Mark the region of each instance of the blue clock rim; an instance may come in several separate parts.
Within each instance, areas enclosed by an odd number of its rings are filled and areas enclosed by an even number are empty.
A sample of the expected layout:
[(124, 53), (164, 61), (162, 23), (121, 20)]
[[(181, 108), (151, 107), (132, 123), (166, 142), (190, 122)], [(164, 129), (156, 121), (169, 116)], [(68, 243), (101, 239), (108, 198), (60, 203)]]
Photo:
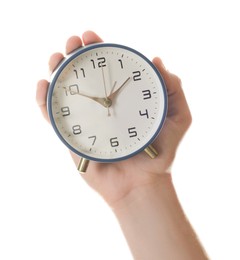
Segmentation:
[[(63, 61), (57, 66), (52, 75), (52, 79), (49, 85), (47, 96), (47, 109), (51, 124), (54, 130), (58, 137), (68, 148), (70, 150), (79, 156), (88, 160), (99, 162), (106, 163), (116, 162), (126, 160), (138, 154), (151, 145), (160, 133), (166, 119), (168, 106), (168, 101), (167, 90), (166, 85), (163, 78), (161, 74), (152, 62), (144, 55), (138, 51), (132, 48), (125, 45), (113, 43), (95, 43), (88, 45), (84, 46), (77, 49), (65, 57)], [(160, 80), (164, 98), (164, 104), (163, 115), (158, 127), (156, 131), (150, 140), (144, 145), (139, 149), (134, 152), (122, 157), (105, 159), (101, 158), (92, 157), (80, 152), (73, 147), (66, 141), (58, 130), (57, 126), (56, 126), (52, 111), (52, 95), (54, 90), (55, 84), (59, 76), (63, 70), (67, 65), (69, 63), (74, 59), (81, 54), (93, 49), (99, 48), (100, 47), (113, 47), (118, 48), (125, 49), (136, 54), (145, 60), (152, 68), (155, 72), (159, 79)]]

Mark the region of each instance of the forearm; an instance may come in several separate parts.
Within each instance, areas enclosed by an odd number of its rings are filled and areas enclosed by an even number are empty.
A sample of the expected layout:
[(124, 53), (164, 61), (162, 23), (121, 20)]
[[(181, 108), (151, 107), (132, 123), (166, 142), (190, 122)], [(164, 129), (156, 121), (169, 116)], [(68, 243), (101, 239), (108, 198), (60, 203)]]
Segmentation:
[(194, 260), (203, 259), (207, 259), (206, 255), (197, 238), (190, 224), (186, 218), (179, 202), (171, 180), (171, 176), (166, 174), (158, 177), (156, 182), (145, 186), (136, 188), (125, 197), (117, 203), (113, 209), (118, 219), (124, 234), (128, 242), (130, 248), (135, 259), (147, 260), (172, 259)]

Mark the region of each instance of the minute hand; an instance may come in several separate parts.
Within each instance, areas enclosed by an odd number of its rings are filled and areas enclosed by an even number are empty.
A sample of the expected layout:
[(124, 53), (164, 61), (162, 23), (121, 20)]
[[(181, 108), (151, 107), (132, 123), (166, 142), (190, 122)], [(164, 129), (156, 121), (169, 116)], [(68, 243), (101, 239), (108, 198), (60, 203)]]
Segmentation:
[(118, 95), (120, 91), (128, 82), (131, 78), (129, 76), (123, 83), (115, 92), (111, 93), (108, 97), (108, 99), (112, 100)]

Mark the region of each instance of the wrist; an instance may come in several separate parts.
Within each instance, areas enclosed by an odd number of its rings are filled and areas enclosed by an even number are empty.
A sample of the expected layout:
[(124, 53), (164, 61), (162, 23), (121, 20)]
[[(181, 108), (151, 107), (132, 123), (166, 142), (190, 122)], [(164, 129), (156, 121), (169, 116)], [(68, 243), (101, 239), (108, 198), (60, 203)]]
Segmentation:
[(165, 173), (163, 174), (155, 175), (150, 181), (144, 184), (135, 187), (131, 190), (123, 197), (111, 205), (113, 211), (117, 216), (123, 214), (124, 214), (125, 211), (129, 212), (129, 209), (132, 208), (136, 207), (139, 205), (144, 206), (145, 203), (149, 203), (150, 198), (151, 199), (158, 199), (158, 195), (160, 191), (164, 193), (167, 189), (169, 191), (170, 189), (174, 190), (172, 182), (172, 177), (170, 173)]
[(114, 204), (113, 210), (118, 220), (124, 234), (128, 242), (131, 251), (135, 259), (207, 259), (206, 255), (182, 209), (177, 197), (170, 174), (163, 174), (158, 176), (155, 181), (148, 184), (137, 187), (132, 190), (123, 198)]
[[(160, 259), (162, 254), (159, 251), (163, 250), (161, 245), (167, 244), (166, 239), (172, 232), (175, 219), (169, 219), (169, 216), (176, 216), (176, 213), (168, 213), (168, 211), (172, 211), (172, 205), (169, 209), (169, 195), (174, 191), (170, 174), (161, 174), (154, 180), (156, 181), (136, 187), (123, 198), (114, 204), (113, 210), (118, 221), (132, 253), (135, 259)], [(162, 259), (165, 259), (165, 253)]]

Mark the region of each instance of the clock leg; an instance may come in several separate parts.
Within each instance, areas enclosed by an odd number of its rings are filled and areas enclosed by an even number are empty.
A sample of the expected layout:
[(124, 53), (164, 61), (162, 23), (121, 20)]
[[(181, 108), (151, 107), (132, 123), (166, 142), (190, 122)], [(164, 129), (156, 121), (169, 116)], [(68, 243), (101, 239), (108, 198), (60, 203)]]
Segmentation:
[(87, 170), (89, 162), (90, 161), (84, 158), (81, 158), (80, 160), (77, 168), (80, 173), (84, 174)]
[(157, 157), (158, 155), (158, 153), (155, 148), (151, 145), (148, 146), (148, 147), (143, 150), (148, 154), (151, 159), (153, 159)]

